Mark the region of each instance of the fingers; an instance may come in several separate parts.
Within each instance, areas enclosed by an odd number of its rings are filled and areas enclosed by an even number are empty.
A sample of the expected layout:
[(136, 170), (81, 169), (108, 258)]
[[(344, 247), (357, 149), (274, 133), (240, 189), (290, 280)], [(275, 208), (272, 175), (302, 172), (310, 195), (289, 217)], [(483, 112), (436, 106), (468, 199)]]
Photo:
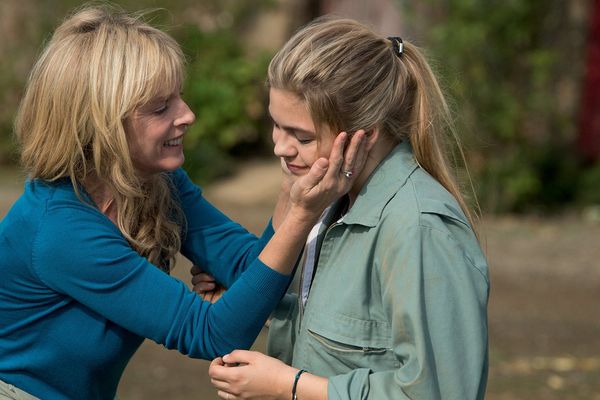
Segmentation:
[(207, 290), (211, 290), (215, 288), (217, 284), (215, 280), (211, 275), (205, 274), (198, 274), (200, 275), (196, 275), (192, 278), (191, 282), (194, 286), (198, 285), (202, 288), (206, 288)]
[(190, 270), (190, 273), (193, 275), (195, 275), (199, 273), (203, 272), (201, 268), (196, 265), (193, 265)]
[(237, 398), (233, 395), (227, 392), (220, 390), (217, 392), (218, 397), (225, 400), (233, 400)]
[(352, 136), (349, 144), (346, 148), (344, 155), (344, 158), (341, 170), (342, 174), (344, 174), (346, 178), (351, 178), (358, 175), (365, 163), (367, 153), (364, 145), (363, 145), (366, 135), (364, 130), (358, 130)]
[(339, 133), (334, 141), (329, 157), (329, 163), (330, 163), (328, 172), (327, 177), (336, 178), (336, 175), (339, 174), (344, 160), (344, 149), (349, 138), (346, 132)]
[(325, 158), (320, 158), (312, 165), (310, 169), (308, 174), (304, 178), (304, 183), (307, 190), (309, 190), (316, 186), (323, 178), (326, 174), (328, 170), (329, 166), (329, 162)]
[(213, 359), (210, 364), (209, 369), (214, 366), (223, 366), (224, 364), (222, 357), (218, 357), (214, 359)]
[(246, 364), (250, 363), (253, 358), (255, 352), (246, 350), (235, 350), (229, 354), (223, 356), (222, 358), (224, 363), (229, 364)]
[(364, 144), (365, 131), (361, 129), (350, 135), (345, 132), (340, 133), (334, 142), (329, 160), (330, 166), (327, 177), (333, 179), (338, 179), (341, 174), (350, 184), (358, 176), (366, 160), (366, 152)]

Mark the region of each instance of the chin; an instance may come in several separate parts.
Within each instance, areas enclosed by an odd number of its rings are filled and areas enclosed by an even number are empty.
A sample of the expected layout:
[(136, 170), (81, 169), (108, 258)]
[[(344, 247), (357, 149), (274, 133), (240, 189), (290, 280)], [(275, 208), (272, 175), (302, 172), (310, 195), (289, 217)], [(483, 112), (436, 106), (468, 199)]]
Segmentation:
[(185, 159), (183, 156), (182, 157), (176, 160), (169, 160), (169, 162), (164, 163), (163, 173), (164, 172), (170, 172), (175, 170), (183, 166)]

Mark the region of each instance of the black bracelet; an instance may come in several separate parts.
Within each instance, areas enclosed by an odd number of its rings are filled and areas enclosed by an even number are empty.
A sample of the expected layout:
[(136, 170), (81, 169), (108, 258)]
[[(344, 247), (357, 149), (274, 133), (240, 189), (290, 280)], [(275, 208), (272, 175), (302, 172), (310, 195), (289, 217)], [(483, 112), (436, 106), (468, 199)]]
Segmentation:
[(292, 400), (297, 400), (297, 393), (296, 395), (297, 385), (298, 381), (302, 373), (306, 372), (305, 371), (304, 369), (300, 369), (296, 374), (294, 380), (292, 390)]

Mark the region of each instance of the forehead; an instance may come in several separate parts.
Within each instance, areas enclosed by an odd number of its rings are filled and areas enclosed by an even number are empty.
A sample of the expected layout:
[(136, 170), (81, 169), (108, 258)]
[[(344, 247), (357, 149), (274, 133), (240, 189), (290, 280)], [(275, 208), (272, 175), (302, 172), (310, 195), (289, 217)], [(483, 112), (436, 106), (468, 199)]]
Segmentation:
[(269, 92), (269, 110), (272, 112), (290, 113), (291, 114), (300, 113), (302, 117), (309, 117), (312, 121), (306, 102), (293, 92), (281, 89), (271, 88)]
[(320, 127), (316, 126), (309, 110), (308, 105), (302, 98), (293, 92), (281, 89), (271, 88), (269, 94), (269, 112), (275, 123), (287, 128), (293, 128), (299, 130), (304, 130), (316, 134), (323, 131)]

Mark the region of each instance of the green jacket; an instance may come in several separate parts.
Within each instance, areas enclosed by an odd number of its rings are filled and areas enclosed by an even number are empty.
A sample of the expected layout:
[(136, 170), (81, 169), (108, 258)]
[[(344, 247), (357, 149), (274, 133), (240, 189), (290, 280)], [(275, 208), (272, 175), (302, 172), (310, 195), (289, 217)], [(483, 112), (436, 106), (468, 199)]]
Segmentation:
[(487, 263), (475, 235), (455, 199), (436, 181), (416, 164), (409, 144), (403, 142), (396, 147), (371, 176), (348, 213), (329, 227), (321, 236), (322, 244), (315, 275), (305, 308), (297, 298), (299, 273), (273, 315), (269, 331), (268, 354), (296, 367), (329, 378), (328, 399), (454, 399), (461, 400), (484, 398), (488, 370), (487, 307), (489, 288)]

